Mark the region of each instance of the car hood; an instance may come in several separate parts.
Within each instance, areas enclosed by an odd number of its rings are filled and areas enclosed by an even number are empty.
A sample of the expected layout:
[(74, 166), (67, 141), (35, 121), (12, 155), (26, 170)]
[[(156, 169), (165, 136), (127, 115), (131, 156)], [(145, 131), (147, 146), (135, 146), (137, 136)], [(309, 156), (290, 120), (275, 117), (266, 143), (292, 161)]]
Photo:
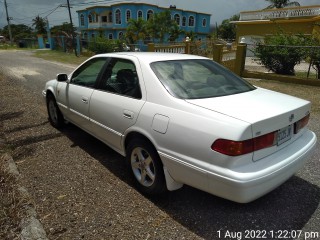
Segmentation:
[[(310, 102), (291, 96), (283, 94), (260, 88), (258, 88), (252, 91), (239, 94), (213, 98), (190, 100), (192, 99), (186, 100), (187, 102), (203, 108), (223, 114), (252, 124), (253, 134), (259, 132), (262, 134), (277, 130), (302, 118), (310, 112)], [(293, 119), (291, 118), (293, 113)]]

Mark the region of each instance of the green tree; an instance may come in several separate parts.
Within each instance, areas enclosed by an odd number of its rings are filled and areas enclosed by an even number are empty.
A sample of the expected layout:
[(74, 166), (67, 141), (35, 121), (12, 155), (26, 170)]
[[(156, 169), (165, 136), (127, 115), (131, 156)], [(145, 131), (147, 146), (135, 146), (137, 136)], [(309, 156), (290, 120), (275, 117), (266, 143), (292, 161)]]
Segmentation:
[(291, 75), (295, 75), (294, 67), (302, 61), (306, 55), (305, 49), (297, 46), (304, 46), (307, 44), (306, 37), (302, 35), (283, 34), (281, 31), (277, 34), (272, 36), (267, 36), (265, 39), (265, 44), (258, 44), (254, 51), (256, 56), (259, 58), (260, 64), (264, 65), (267, 69), (272, 71), (278, 74)]
[(171, 14), (169, 10), (168, 10), (157, 13), (153, 14), (153, 15), (147, 22), (146, 28), (147, 30), (147, 35), (151, 37), (154, 40), (158, 40), (162, 43), (164, 42), (166, 34), (172, 32), (177, 24), (174, 20), (171, 19)]
[[(17, 41), (24, 38), (28, 38), (33, 37), (33, 33), (32, 28), (28, 27), (27, 25), (21, 24), (12, 24), (10, 25), (11, 29), (12, 35), (15, 41)], [(2, 30), (2, 35), (4, 35), (8, 40), (9, 38), (9, 33), (8, 26), (5, 26)]]
[(297, 2), (296, 1), (292, 2), (289, 0), (265, 0), (270, 3), (272, 4), (270, 5), (265, 9), (278, 8), (283, 8), (293, 6), (299, 6), (301, 5)]
[(32, 20), (33, 24), (31, 25), (34, 26), (36, 30), (37, 34), (46, 34), (47, 30), (46, 32), (46, 20), (38, 15), (38, 16), (33, 19)]
[(178, 39), (181, 34), (185, 34), (186, 32), (180, 28), (176, 23), (175, 25), (173, 25), (170, 29), (169, 35), (169, 39), (168, 40), (172, 42), (176, 41), (176, 39)]
[(140, 40), (140, 39), (144, 39), (147, 34), (146, 31), (146, 26), (147, 22), (141, 18), (140, 18), (136, 20), (134, 19), (130, 19), (128, 23), (128, 26), (126, 34), (126, 38), (128, 39), (129, 43), (133, 44)]
[(317, 72), (317, 79), (320, 79), (320, 34), (311, 36), (310, 37), (309, 35), (307, 44), (309, 47), (305, 49), (306, 53), (306, 58)]
[(224, 39), (235, 39), (236, 37), (236, 25), (231, 21), (237, 21), (240, 19), (240, 15), (233, 15), (231, 18), (223, 20), (221, 25), (218, 28), (218, 37)]
[(72, 37), (72, 33), (73, 35), (76, 29), (75, 27), (70, 24), (72, 23), (65, 22), (61, 25), (57, 25), (51, 28), (51, 33), (55, 35), (63, 35), (68, 37)]

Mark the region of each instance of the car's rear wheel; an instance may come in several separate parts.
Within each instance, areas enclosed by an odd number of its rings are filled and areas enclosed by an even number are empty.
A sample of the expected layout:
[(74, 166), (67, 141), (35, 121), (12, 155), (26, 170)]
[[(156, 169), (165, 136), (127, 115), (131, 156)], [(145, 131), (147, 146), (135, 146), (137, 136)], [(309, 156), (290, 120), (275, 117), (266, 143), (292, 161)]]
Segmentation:
[(127, 160), (129, 167), (130, 173), (131, 173), (137, 187), (141, 192), (148, 194), (159, 194), (165, 191), (166, 189), (165, 179), (163, 170), (163, 166), (159, 156), (156, 150), (152, 144), (146, 140), (142, 139), (133, 139), (129, 144), (127, 148), (126, 155)]
[(56, 128), (60, 128), (63, 127), (64, 123), (64, 118), (61, 112), (58, 107), (55, 99), (53, 95), (51, 94), (49, 94), (47, 98), (47, 108), (48, 112), (49, 120), (52, 126)]

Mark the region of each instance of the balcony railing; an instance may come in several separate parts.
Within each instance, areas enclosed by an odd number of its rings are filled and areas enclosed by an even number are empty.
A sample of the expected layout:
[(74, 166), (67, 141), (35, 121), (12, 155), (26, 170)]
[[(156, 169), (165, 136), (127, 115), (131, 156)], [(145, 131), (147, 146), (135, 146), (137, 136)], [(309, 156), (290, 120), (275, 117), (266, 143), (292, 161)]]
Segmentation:
[(104, 28), (112, 26), (113, 23), (111, 22), (97, 22), (93, 23), (89, 23), (88, 25), (88, 28)]
[(243, 12), (240, 13), (240, 21), (261, 20), (277, 19), (282, 18), (292, 18), (311, 17), (320, 16), (320, 4), (319, 6), (297, 7), (293, 8), (271, 9), (267, 9), (259, 11), (255, 11)]

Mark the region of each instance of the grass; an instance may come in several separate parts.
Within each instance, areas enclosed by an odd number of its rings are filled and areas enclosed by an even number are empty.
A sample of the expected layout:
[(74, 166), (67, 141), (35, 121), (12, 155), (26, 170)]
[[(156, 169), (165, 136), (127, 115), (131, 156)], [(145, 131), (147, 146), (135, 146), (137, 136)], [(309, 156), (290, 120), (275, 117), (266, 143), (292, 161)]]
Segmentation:
[(30, 204), (30, 200), (19, 191), (19, 180), (15, 174), (9, 172), (8, 168), (8, 164), (6, 159), (3, 154), (0, 158), (0, 239), (18, 239), (21, 232), (20, 224), (22, 219), (26, 216), (25, 207)]
[(34, 56), (40, 58), (47, 60), (54, 61), (62, 63), (65, 63), (78, 65), (88, 59), (88, 56), (82, 56), (76, 57), (74, 53), (67, 53), (59, 51), (49, 50), (39, 50), (34, 52)]
[[(296, 71), (295, 74), (296, 77), (305, 78), (307, 78), (307, 72), (304, 72)], [(316, 73), (310, 72), (308, 80), (309, 79), (316, 79), (317, 77), (317, 75), (315, 74)]]

